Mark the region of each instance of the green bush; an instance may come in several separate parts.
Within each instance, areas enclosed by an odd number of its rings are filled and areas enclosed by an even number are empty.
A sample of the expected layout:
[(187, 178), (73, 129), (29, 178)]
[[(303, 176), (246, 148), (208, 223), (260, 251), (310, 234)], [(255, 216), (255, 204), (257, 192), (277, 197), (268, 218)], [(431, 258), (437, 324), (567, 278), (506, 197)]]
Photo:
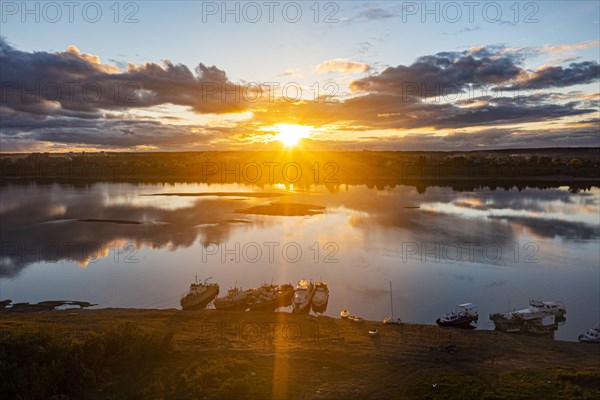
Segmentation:
[(97, 391), (116, 377), (123, 379), (152, 368), (169, 353), (172, 347), (172, 334), (158, 334), (146, 332), (130, 324), (122, 325), (103, 333), (92, 334), (81, 340), (57, 333), (53, 333), (39, 330), (5, 333), (0, 336), (0, 397), (10, 399), (62, 399), (94, 397)]

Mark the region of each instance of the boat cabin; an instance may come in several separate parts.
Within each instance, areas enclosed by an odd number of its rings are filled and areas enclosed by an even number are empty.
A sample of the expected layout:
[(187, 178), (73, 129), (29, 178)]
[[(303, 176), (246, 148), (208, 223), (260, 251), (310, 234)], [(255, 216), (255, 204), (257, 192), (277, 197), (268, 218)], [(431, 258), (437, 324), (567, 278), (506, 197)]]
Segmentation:
[(600, 340), (600, 331), (599, 331), (595, 329), (589, 329), (586, 335), (588, 337), (592, 339), (599, 340)]
[(566, 310), (565, 309), (564, 305), (560, 302), (557, 301), (545, 302), (538, 300), (530, 300), (530, 306), (538, 311), (544, 311), (554, 313)]
[(478, 306), (473, 303), (465, 303), (457, 305), (458, 313), (459, 315), (461, 312), (468, 315), (472, 315), (473, 316), (478, 315), (477, 307)]

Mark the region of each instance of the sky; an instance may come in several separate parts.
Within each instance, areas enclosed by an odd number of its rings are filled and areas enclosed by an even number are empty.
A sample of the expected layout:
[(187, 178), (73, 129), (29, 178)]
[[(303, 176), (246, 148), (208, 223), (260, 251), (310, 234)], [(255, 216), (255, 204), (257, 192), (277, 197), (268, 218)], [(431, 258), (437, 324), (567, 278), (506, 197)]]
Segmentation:
[(0, 148), (1, 152), (252, 150), (297, 146), (318, 150), (463, 150), (542, 147), (600, 146), (600, 3), (596, 1), (416, 2), (409, 1), (283, 2), (220, 2), (180, 1), (17, 2), (1, 0), (0, 5), (0, 77), (2, 91), (0, 101)]

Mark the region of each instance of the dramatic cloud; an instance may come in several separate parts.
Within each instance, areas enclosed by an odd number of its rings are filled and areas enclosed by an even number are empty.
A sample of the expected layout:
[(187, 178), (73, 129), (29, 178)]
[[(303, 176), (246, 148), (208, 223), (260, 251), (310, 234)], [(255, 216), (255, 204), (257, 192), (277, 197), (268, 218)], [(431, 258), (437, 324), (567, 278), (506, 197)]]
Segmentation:
[[(117, 67), (101, 64), (97, 56), (81, 54), (73, 45), (63, 52), (24, 52), (14, 49), (0, 37), (0, 56), (2, 60), (2, 95), (0, 105), (25, 113), (41, 115), (69, 115), (73, 113), (89, 113), (104, 109), (140, 108), (163, 104), (172, 104), (186, 106), (199, 113), (228, 113), (244, 111), (248, 106), (236, 99), (235, 92), (239, 96), (242, 89), (228, 80), (226, 73), (215, 66), (207, 66), (200, 63), (193, 74), (187, 66), (165, 60), (162, 65), (147, 63), (140, 66), (130, 64), (127, 71), (121, 72)], [(226, 101), (228, 95), (233, 101)]]
[(353, 81), (350, 86), (354, 91), (367, 91), (381, 93), (412, 95), (422, 97), (461, 92), (467, 89), (469, 85), (497, 84), (513, 80), (526, 73), (517, 63), (516, 56), (509, 54), (502, 54), (486, 48), (478, 48), (462, 52), (446, 52), (418, 58), (415, 63), (409, 66), (388, 67), (381, 73)]
[(579, 103), (575, 101), (559, 104), (530, 100), (526, 97), (517, 99), (511, 98), (475, 98), (470, 107), (460, 107), (443, 101), (433, 102), (425, 102), (401, 95), (370, 93), (350, 98), (340, 103), (308, 102), (298, 105), (282, 103), (254, 112), (254, 117), (260, 124), (272, 124), (278, 119), (293, 119), (298, 123), (313, 126), (332, 124), (342, 124), (349, 129), (361, 130), (390, 129), (394, 130), (422, 128), (445, 129), (484, 126), (496, 124), (523, 123), (536, 122), (591, 113), (594, 109), (578, 108)]
[(316, 72), (321, 73), (337, 72), (346, 73), (357, 73), (369, 71), (370, 67), (368, 64), (361, 62), (355, 62), (344, 59), (339, 59), (335, 59), (327, 60), (320, 64), (315, 67)]
[(600, 66), (597, 62), (589, 62), (572, 63), (566, 68), (559, 66), (546, 66), (539, 69), (532, 73), (527, 79), (517, 82), (521, 87), (538, 89), (542, 88), (561, 87), (573, 86), (574, 85), (591, 83), (600, 79)]
[[(360, 139), (382, 149), (416, 148), (426, 149), (496, 147), (597, 146), (599, 94), (576, 91), (549, 92), (547, 88), (561, 88), (598, 81), (600, 72), (598, 63), (590, 61), (543, 67), (531, 72), (523, 66), (532, 51), (494, 46), (480, 47), (460, 52), (446, 52), (420, 57), (411, 66), (400, 65), (350, 82), (351, 93), (348, 97), (291, 102), (276, 93), (253, 102), (253, 93), (264, 90), (260, 85), (242, 85), (231, 82), (223, 69), (201, 63), (192, 71), (187, 66), (169, 61), (128, 66), (126, 70), (102, 63), (97, 56), (82, 53), (72, 45), (63, 52), (20, 52), (0, 38), (0, 55), (2, 59), (2, 90), (0, 102), (0, 142), (3, 151), (38, 150), (42, 142), (49, 150), (63, 150), (69, 147), (125, 149), (233, 149), (242, 146), (265, 145), (264, 140), (270, 136), (264, 129), (279, 123), (305, 124), (337, 135), (339, 146), (352, 146), (360, 132), (378, 132), (364, 134)], [(318, 65), (314, 71), (350, 73), (370, 71), (369, 64), (341, 59), (330, 59)], [(186, 124), (185, 113), (172, 115), (158, 109), (174, 107), (207, 116), (205, 125), (196, 121)], [(323, 137), (311, 142), (334, 150), (336, 141)], [(224, 123), (221, 114), (246, 112), (242, 118)], [(556, 124), (552, 129), (542, 125), (535, 133), (518, 124)], [(349, 141), (342, 137), (346, 131), (354, 136)]]
[(378, 74), (353, 81), (350, 86), (354, 90), (422, 97), (446, 96), (455, 93), (463, 93), (475, 87), (488, 87), (492, 90), (534, 89), (570, 86), (591, 83), (600, 79), (600, 66), (597, 62), (591, 61), (570, 64), (569, 67), (555, 66), (544, 66), (530, 73), (521, 66), (523, 55), (517, 52), (501, 49), (480, 47), (461, 52), (445, 52), (419, 58), (409, 66), (388, 67)]

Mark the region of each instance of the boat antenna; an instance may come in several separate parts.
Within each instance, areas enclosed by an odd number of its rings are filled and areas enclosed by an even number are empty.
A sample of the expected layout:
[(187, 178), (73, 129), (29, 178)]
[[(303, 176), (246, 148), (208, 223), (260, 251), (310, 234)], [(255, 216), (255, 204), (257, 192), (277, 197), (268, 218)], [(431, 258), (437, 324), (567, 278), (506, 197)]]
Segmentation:
[(394, 316), (393, 304), (392, 287), (392, 283), (393, 282), (389, 281), (390, 287), (390, 299), (391, 311), (391, 315)]
[(197, 284), (198, 283), (197, 274), (195, 276), (195, 283)]

